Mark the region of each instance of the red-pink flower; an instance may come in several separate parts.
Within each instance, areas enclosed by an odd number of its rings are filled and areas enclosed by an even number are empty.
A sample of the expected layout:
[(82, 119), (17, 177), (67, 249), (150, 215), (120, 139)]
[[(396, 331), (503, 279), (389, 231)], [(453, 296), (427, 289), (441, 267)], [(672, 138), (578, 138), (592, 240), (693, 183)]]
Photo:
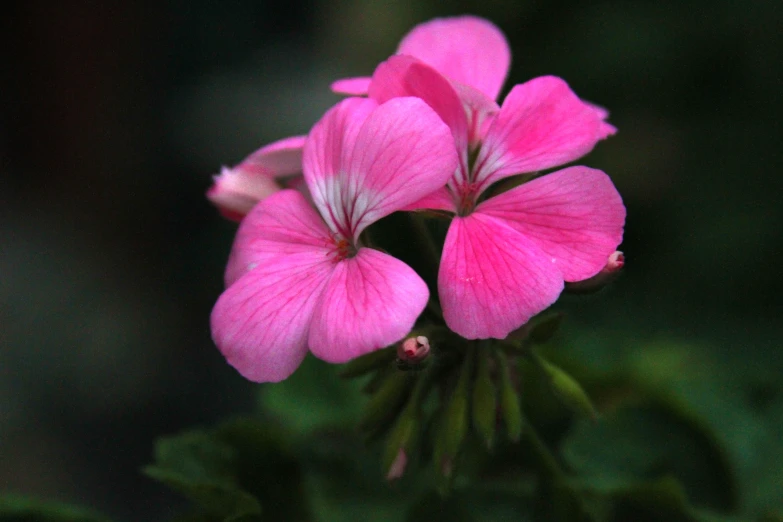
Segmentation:
[(408, 205), (446, 183), (458, 162), (448, 128), (421, 99), (400, 97), (380, 105), (369, 99), (350, 98), (335, 106), (314, 126), (305, 143), (303, 157), (304, 176), (314, 204), (295, 191), (285, 190), (273, 194), (254, 207), (240, 225), (226, 272), (226, 290), (215, 305), (211, 320), (213, 339), (230, 364), (248, 379), (256, 381), (280, 381), (295, 371), (308, 350), (328, 362), (341, 362), (396, 342), (408, 333), (430, 297), (426, 285), (410, 267), (387, 254), (361, 246), (360, 235), (369, 224)]
[(285, 186), (295, 188), (301, 184), (302, 162), (302, 150), (305, 140), (305, 136), (296, 136), (276, 141), (257, 150), (233, 168), (222, 167), (220, 174), (214, 177), (214, 183), (207, 192), (207, 197), (218, 209), (224, 217), (238, 222), (261, 200), (280, 190)]
[(497, 195), (487, 191), (498, 181), (517, 174), (534, 173), (573, 161), (590, 151), (598, 141), (616, 132), (605, 120), (606, 111), (580, 100), (561, 78), (539, 77), (513, 88), (499, 108), (487, 94), (469, 85), (477, 85), (479, 78), (463, 77), (464, 83), (445, 77), (429, 65), (409, 56), (394, 56), (375, 69), (368, 95), (380, 103), (398, 96), (418, 96), (428, 103), (450, 127), (461, 162), (446, 186), (407, 208), (434, 208), (455, 213), (446, 238), (439, 271), (439, 292), (445, 320), (451, 329), (466, 338), (503, 338), (558, 299), (565, 282), (586, 279), (599, 272), (622, 239), (625, 210), (619, 195), (605, 173), (585, 167), (572, 167), (537, 178)]

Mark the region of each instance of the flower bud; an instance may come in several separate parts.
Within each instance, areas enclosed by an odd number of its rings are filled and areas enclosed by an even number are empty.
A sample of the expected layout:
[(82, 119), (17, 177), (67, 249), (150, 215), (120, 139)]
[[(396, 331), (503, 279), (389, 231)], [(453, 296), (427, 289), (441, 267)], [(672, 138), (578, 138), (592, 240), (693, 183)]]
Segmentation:
[(246, 167), (241, 164), (234, 168), (223, 167), (220, 174), (214, 177), (214, 183), (207, 192), (206, 196), (218, 209), (223, 216), (234, 221), (240, 221), (253, 207), (256, 203), (281, 189), (280, 185), (271, 176)]
[(271, 143), (252, 153), (239, 164), (231, 168), (222, 167), (220, 175), (214, 177), (213, 185), (206, 194), (208, 199), (216, 206), (224, 217), (238, 222), (260, 201), (283, 188), (295, 188), (301, 178), (302, 168), (302, 152), (306, 136), (294, 136)]
[(470, 410), (470, 401), (469, 397), (474, 370), (475, 355), (472, 346), (465, 355), (461, 366), (458, 371), (458, 379), (455, 386), (443, 408), (439, 422), (433, 432), (435, 439), (433, 443), (433, 456), (436, 472), (450, 478), (454, 469), (454, 460), (460, 451), (469, 430)]
[(598, 273), (592, 277), (581, 281), (565, 283), (565, 290), (570, 293), (579, 294), (587, 294), (596, 292), (604, 287), (616, 279), (625, 263), (624, 254), (620, 251), (616, 251), (609, 256), (606, 266)]
[(418, 363), (425, 359), (430, 354), (430, 346), (428, 338), (424, 336), (417, 336), (406, 339), (398, 346), (397, 355), (400, 360), (409, 363)]

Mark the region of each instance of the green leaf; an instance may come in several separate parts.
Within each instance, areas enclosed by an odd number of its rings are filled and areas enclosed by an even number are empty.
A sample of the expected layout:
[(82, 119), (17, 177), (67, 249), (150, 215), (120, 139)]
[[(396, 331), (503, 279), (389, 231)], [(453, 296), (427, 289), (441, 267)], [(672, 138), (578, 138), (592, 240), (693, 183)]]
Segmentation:
[(750, 343), (744, 333), (738, 333), (734, 343), (725, 346), (664, 339), (630, 344), (612, 339), (611, 335), (593, 330), (579, 337), (572, 345), (551, 352), (550, 357), (557, 356), (573, 374), (575, 370), (599, 405), (614, 405), (629, 398), (650, 397), (676, 411), (705, 434), (705, 446), (714, 448), (716, 464), (730, 471), (723, 474), (727, 484), (722, 496), (726, 505), (735, 506), (737, 513), (755, 520), (762, 516), (774, 517), (783, 514), (783, 497), (780, 486), (783, 482), (783, 397), (783, 380), (779, 379), (783, 368), (777, 347), (773, 342), (766, 349)]
[(257, 514), (261, 512), (260, 504), (255, 497), (241, 488), (233, 474), (236, 465), (235, 452), (228, 444), (222, 442), (210, 434), (202, 431), (196, 431), (177, 436), (159, 439), (155, 448), (155, 464), (144, 469), (145, 474), (165, 484), (184, 495), (211, 515), (223, 520), (246, 514)]
[(361, 380), (343, 380), (338, 375), (338, 367), (327, 363), (308, 355), (294, 374), (283, 382), (263, 385), (259, 396), (261, 410), (274, 416), (278, 425), (285, 426), (296, 437), (306, 437), (321, 429), (340, 427), (353, 429), (364, 402), (360, 392)]
[[(579, 483), (589, 490), (606, 493), (627, 490), (649, 481), (676, 478), (688, 499), (696, 505), (724, 512), (732, 507), (731, 490), (730, 471), (723, 466), (721, 455), (700, 427), (663, 405), (648, 404), (626, 407), (616, 411), (599, 422), (580, 422), (563, 443), (562, 454), (565, 460), (579, 476)], [(663, 483), (668, 489), (660, 490), (674, 500), (678, 495), (671, 492), (673, 486)]]
[(224, 423), (214, 432), (217, 437), (232, 448), (236, 456), (235, 477), (243, 489), (257, 498), (263, 509), (264, 518), (270, 520), (303, 521), (311, 520), (311, 511), (306, 498), (302, 468), (295, 450), (287, 444), (286, 435), (271, 429), (268, 424), (255, 419), (241, 418)]
[(534, 352), (532, 356), (538, 366), (544, 373), (553, 391), (563, 402), (569, 409), (578, 414), (594, 420), (597, 416), (596, 410), (587, 394), (579, 383), (571, 376), (560, 368), (546, 360)]
[(44, 501), (13, 495), (0, 495), (0, 522), (109, 522), (108, 518), (89, 509), (73, 506), (58, 502)]
[(155, 464), (144, 469), (146, 474), (180, 492), (212, 518), (227, 522), (248, 522), (256, 520), (264, 506), (264, 519), (300, 521), (310, 521), (309, 505), (305, 499), (301, 467), (282, 435), (271, 429), (268, 424), (252, 419), (237, 419), (225, 423), (210, 431), (199, 430), (160, 439), (155, 447)]

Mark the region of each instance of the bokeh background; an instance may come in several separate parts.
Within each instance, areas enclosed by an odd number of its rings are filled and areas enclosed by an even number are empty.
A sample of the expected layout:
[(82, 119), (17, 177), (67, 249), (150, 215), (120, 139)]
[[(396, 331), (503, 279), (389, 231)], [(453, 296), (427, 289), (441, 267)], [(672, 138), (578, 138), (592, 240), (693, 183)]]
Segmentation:
[[(781, 150), (783, 143), (783, 5), (778, 1), (685, 0), (681, 2), (480, 0), (377, 2), (354, 0), (188, 2), (173, 0), (153, 4), (32, 1), (9, 3), (0, 14), (0, 330), (0, 489), (93, 506), (121, 520), (157, 520), (169, 516), (182, 501), (137, 471), (151, 459), (153, 438), (254, 408), (255, 389), (227, 366), (210, 340), (207, 316), (222, 287), (222, 271), (235, 226), (221, 219), (203, 197), (213, 174), (271, 140), (305, 132), (337, 98), (327, 90), (332, 79), (370, 73), (413, 25), (437, 16), (471, 13), (492, 19), (506, 33), (514, 54), (507, 87), (542, 74), (563, 76), (580, 96), (608, 108), (619, 133), (580, 162), (609, 172), (628, 205), (625, 275), (610, 290), (592, 298), (563, 300), (570, 314), (563, 333), (575, 353), (599, 366), (642, 357), (670, 382), (704, 377), (707, 396), (736, 374), (748, 375), (746, 415), (726, 420), (745, 450), (782, 458), (783, 425), (766, 421), (781, 396), (781, 316), (783, 229)], [(749, 464), (741, 473), (759, 472)]]

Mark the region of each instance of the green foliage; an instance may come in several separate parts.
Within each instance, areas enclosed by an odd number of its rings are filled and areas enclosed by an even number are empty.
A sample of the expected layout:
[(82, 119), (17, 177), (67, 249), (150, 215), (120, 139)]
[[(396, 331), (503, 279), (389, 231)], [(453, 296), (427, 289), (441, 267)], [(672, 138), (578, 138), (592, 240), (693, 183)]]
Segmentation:
[(547, 383), (558, 397), (565, 405), (576, 413), (589, 418), (595, 420), (597, 414), (593, 405), (589, 397), (577, 380), (576, 380), (565, 371), (533, 352), (532, 358), (539, 369), (546, 378)]
[(443, 404), (437, 427), (434, 431), (433, 452), (433, 462), (435, 466), (436, 473), (449, 476), (453, 473), (456, 458), (468, 433), (470, 423), (469, 410), (469, 400), (470, 384), (473, 378), (474, 352), (475, 347), (471, 347), (465, 355), (458, 375), (456, 384)]
[(301, 471), (298, 463), (279, 435), (270, 431), (267, 425), (247, 418), (226, 422), (212, 431), (199, 430), (160, 439), (155, 447), (155, 464), (144, 469), (146, 474), (180, 492), (197, 505), (205, 520), (227, 522), (248, 522), (265, 519), (282, 520), (309, 520), (308, 505), (297, 500), (304, 496)]
[(732, 356), (715, 348), (679, 342), (650, 342), (629, 347), (600, 341), (591, 334), (559, 352), (562, 364), (587, 387), (603, 414), (599, 423), (578, 422), (563, 443), (563, 458), (578, 472), (580, 485), (610, 497), (616, 512), (635, 510), (648, 513), (646, 520), (669, 520), (648, 514), (661, 512), (663, 484), (675, 484), (681, 492), (680, 514), (670, 520), (773, 520), (783, 512), (783, 394), (777, 376), (781, 366), (772, 358), (768, 362)]
[(241, 515), (260, 513), (260, 505), (254, 497), (239, 486), (234, 476), (236, 465), (236, 455), (234, 449), (207, 432), (190, 432), (179, 436), (161, 439), (156, 443), (155, 455), (156, 465), (145, 468), (145, 474), (178, 491), (203, 508), (206, 513), (218, 520), (231, 520)]
[(361, 387), (361, 381), (340, 380), (337, 375), (339, 369), (309, 355), (295, 373), (283, 382), (260, 387), (259, 401), (263, 412), (270, 414), (281, 424), (290, 429), (292, 436), (306, 437), (317, 431), (326, 427), (354, 427), (357, 417), (360, 413), (364, 402), (359, 391)]
[[(245, 419), (159, 441), (155, 462), (146, 472), (188, 496), (197, 508), (179, 521), (196, 522), (274, 520), (411, 522), (532, 520), (602, 522), (756, 522), (781, 520), (783, 400), (772, 371), (735, 362), (724, 366), (708, 351), (688, 344), (650, 343), (641, 349), (623, 350), (588, 336), (566, 346), (539, 345), (533, 353), (531, 345), (552, 337), (551, 326), (560, 319), (543, 320), (542, 335), (532, 342), (534, 327), (522, 338), (508, 343), (474, 342), (432, 350), (435, 358), (419, 368), (398, 368), (390, 350), (344, 369), (354, 380), (341, 379), (339, 369), (309, 357), (289, 381), (261, 387), (259, 419)], [(402, 449), (407, 457), (401, 478), (390, 484), (385, 477)]]
[(91, 510), (55, 502), (42, 502), (38, 500), (12, 495), (1, 495), (0, 500), (0, 522), (109, 522), (109, 519)]
[(578, 475), (580, 484), (593, 491), (608, 492), (625, 489), (637, 484), (674, 478), (681, 488), (670, 485), (676, 492), (665, 491), (666, 495), (683, 503), (688, 499), (696, 505), (726, 512), (735, 507), (732, 479), (717, 448), (701, 428), (662, 405), (641, 405), (622, 408), (605, 417), (601, 423), (585, 422), (579, 423), (564, 442), (562, 453), (565, 460)]

